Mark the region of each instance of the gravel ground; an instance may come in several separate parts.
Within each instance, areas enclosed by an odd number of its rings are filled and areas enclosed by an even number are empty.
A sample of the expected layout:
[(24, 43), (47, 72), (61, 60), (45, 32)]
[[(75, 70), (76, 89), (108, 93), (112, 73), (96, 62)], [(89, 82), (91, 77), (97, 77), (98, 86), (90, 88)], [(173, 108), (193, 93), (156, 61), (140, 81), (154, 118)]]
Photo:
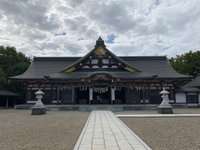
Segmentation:
[[(67, 111), (48, 111), (46, 115), (38, 116), (34, 116), (30, 115), (30, 110), (1, 109), (0, 110), (0, 150), (67, 150), (71, 150), (74, 146), (87, 119), (89, 112)], [(200, 149), (200, 117), (182, 117), (180, 118), (121, 118), (125, 123), (151, 147), (156, 150), (195, 150)], [(115, 112), (118, 114), (154, 114), (158, 111), (142, 110), (135, 110), (133, 111), (129, 111)], [(182, 108), (180, 109), (174, 109), (174, 113), (200, 113), (200, 108), (190, 108), (188, 109)]]
[[(183, 117), (179, 118), (119, 118), (131, 129), (142, 139), (154, 150), (199, 150), (200, 148), (200, 117)], [(177, 109), (173, 112), (180, 113), (200, 113), (200, 108), (195, 108), (197, 109)], [(137, 114), (156, 113), (158, 112), (152, 111), (126, 111), (124, 112), (119, 112), (116, 114)]]
[[(200, 108), (174, 108), (173, 110), (174, 114), (200, 114)], [(156, 110), (131, 110), (129, 111), (125, 111), (113, 112), (116, 114), (158, 114), (158, 111)]]
[(90, 112), (66, 111), (47, 111), (47, 115), (35, 116), (30, 115), (32, 111), (28, 110), (2, 109), (0, 111), (0, 150), (72, 150), (78, 138), (87, 119)]

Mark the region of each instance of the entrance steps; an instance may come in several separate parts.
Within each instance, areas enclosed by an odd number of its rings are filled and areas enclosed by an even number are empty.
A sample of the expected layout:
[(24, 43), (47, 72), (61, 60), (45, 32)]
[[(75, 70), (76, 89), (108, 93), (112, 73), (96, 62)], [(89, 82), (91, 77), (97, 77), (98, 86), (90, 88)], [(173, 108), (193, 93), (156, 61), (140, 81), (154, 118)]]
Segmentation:
[[(64, 105), (58, 104), (60, 105), (45, 105), (48, 111), (49, 110), (57, 110), (70, 111), (74, 110), (79, 111), (85, 111), (102, 110), (118, 111), (129, 110), (155, 110), (157, 109), (157, 105), (149, 104), (143, 104), (131, 105), (127, 104), (109, 105), (101, 105), (103, 104), (95, 105)], [(16, 105), (15, 108), (18, 109), (32, 109), (30, 108), (34, 105), (26, 104), (22, 104), (20, 105)]]
[(122, 106), (114, 105), (85, 105), (84, 107), (84, 105), (78, 108), (80, 109), (78, 110), (83, 111), (88, 111), (99, 110), (103, 110), (118, 111), (123, 111), (124, 110)]

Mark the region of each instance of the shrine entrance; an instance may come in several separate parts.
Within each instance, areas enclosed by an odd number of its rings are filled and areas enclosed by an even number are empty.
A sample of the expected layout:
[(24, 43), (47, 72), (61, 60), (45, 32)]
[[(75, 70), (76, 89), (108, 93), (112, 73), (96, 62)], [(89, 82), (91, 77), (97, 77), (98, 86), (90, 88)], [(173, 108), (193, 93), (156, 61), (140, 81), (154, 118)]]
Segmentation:
[(124, 104), (126, 103), (125, 96), (125, 88), (121, 87), (91, 87), (93, 88), (86, 87), (82, 87), (80, 88), (76, 88), (76, 103), (79, 104), (95, 104), (100, 105), (98, 104), (103, 105), (110, 104)]
[(111, 104), (111, 92), (110, 88), (106, 87), (102, 88), (104, 87), (100, 88), (94, 88), (93, 91), (93, 97), (92, 104)]
[(76, 89), (76, 103), (79, 104), (102, 104), (102, 105), (109, 104), (125, 104), (125, 87), (120, 85), (114, 85), (116, 81), (110, 74), (106, 73), (102, 73), (98, 72), (99, 73), (93, 73), (93, 74), (89, 76), (89, 78), (82, 79), (82, 81), (88, 81), (87, 83), (83, 83), (78, 87)]
[[(98, 87), (98, 88), (96, 87), (92, 88), (86, 87), (79, 87), (81, 88), (76, 88), (76, 103), (79, 104), (112, 104), (111, 99), (111, 88), (105, 87)], [(91, 94), (91, 100), (90, 97), (90, 89), (92, 89)]]

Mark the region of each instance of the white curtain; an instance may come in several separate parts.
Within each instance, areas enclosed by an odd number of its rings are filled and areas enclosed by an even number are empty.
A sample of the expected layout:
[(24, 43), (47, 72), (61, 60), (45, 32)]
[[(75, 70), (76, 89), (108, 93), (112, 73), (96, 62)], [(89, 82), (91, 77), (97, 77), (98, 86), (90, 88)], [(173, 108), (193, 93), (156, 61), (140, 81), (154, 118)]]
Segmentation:
[(93, 88), (89, 88), (89, 100), (93, 100)]
[(111, 88), (111, 100), (115, 100), (115, 88)]

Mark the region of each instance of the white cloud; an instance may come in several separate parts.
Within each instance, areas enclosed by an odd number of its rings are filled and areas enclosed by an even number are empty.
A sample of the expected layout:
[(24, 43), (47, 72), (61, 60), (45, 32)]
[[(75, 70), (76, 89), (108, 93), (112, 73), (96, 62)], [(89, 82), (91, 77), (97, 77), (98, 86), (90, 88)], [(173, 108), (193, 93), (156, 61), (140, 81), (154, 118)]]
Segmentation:
[(114, 43), (107, 43), (107, 47), (113, 52), (118, 55), (166, 55), (169, 57), (184, 53), (190, 50), (200, 50), (200, 32), (199, 28), (200, 20), (199, 16), (200, 10), (198, 7), (200, 4), (199, 0), (147, 0), (149, 1), (143, 0), (104, 0), (100, 1), (86, 0), (60, 0), (56, 1), (52, 0), (37, 0), (33, 1), (23, 0), (16, 1), (0, 0), (0, 45), (6, 45), (15, 46), (18, 50), (23, 52), (29, 56), (82, 56), (88, 52), (94, 47), (96, 39), (101, 36), (105, 41), (109, 35), (114, 35), (115, 37)]

